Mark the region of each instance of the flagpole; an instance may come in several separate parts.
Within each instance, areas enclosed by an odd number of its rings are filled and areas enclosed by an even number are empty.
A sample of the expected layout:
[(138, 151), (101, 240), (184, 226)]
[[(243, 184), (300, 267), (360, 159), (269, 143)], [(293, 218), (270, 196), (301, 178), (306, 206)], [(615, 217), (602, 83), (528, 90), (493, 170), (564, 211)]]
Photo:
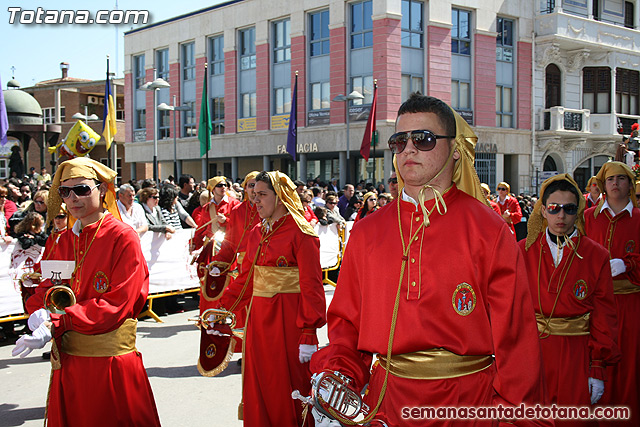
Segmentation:
[[(375, 184), (376, 182), (376, 147), (377, 143), (376, 138), (376, 131), (377, 133), (376, 127), (374, 122), (374, 127), (373, 125), (374, 130), (372, 133), (373, 156), (373, 180), (372, 178), (374, 188), (377, 188)], [(374, 79), (374, 94), (376, 93), (377, 89), (377, 79)]]
[[(291, 105), (296, 109), (294, 113), (295, 119), (295, 128), (296, 142), (295, 151), (297, 154), (297, 129), (298, 131), (297, 122), (297, 90), (298, 74), (298, 70), (296, 70), (295, 75), (295, 92), (294, 96), (296, 97), (296, 103)], [(297, 167), (297, 161), (296, 163), (294, 159), (294, 176), (298, 176), (299, 169), (302, 169), (301, 165), (300, 168)], [(306, 182), (306, 178), (300, 177), (303, 182)]]
[[(205, 180), (209, 178), (209, 152), (211, 145), (211, 133), (209, 130), (207, 133), (206, 157)], [(205, 102), (209, 103), (208, 88), (208, 78), (207, 74), (208, 70), (208, 65), (205, 61), (204, 68), (205, 76), (204, 89), (206, 96)], [(175, 178), (178, 179), (178, 177)], [(207, 128), (208, 130), (208, 125)]]

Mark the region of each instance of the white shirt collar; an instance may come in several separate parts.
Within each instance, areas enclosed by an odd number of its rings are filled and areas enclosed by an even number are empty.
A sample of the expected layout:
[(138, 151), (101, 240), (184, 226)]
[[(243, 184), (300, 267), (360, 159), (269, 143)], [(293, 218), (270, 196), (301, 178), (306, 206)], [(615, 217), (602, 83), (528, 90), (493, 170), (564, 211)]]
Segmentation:
[[(600, 212), (605, 211), (603, 210), (608, 209), (612, 217), (615, 217), (616, 215), (613, 210), (608, 203), (608, 200), (605, 199), (602, 208)], [(628, 203), (618, 214), (625, 210), (629, 212), (629, 216), (632, 217), (633, 205), (630, 199)]]
[(417, 210), (418, 205), (417, 201), (407, 194), (404, 188), (402, 190), (402, 200), (408, 202), (412, 203), (416, 208), (416, 212)]
[[(549, 231), (548, 226), (545, 230), (545, 234), (546, 240), (550, 248), (554, 263), (557, 268), (562, 259), (563, 251), (565, 244), (561, 244), (560, 247), (553, 241), (549, 235)], [(567, 237), (572, 238), (576, 236), (578, 232), (576, 227), (574, 227), (573, 233)]]
[[(79, 236), (82, 228), (81, 221), (76, 219), (71, 230), (76, 236)], [(106, 210), (105, 209), (104, 215), (110, 215), (110, 212)]]

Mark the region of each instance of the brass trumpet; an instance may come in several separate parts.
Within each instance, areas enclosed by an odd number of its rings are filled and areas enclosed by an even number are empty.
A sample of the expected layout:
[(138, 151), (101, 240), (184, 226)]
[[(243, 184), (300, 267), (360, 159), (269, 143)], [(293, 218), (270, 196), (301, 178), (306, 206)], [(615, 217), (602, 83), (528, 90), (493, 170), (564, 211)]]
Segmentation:
[(352, 421), (360, 415), (366, 415), (369, 411), (369, 407), (362, 401), (362, 397), (350, 387), (351, 380), (347, 377), (336, 371), (332, 372), (325, 372), (314, 374), (311, 380), (312, 385), (311, 392), (311, 398), (319, 412), (333, 419), (329, 408), (335, 412), (338, 416)]
[(46, 291), (44, 299), (45, 307), (48, 310), (52, 313), (61, 314), (65, 314), (65, 308), (76, 304), (76, 297), (73, 291), (68, 286), (62, 285), (54, 285)]
[[(229, 326), (233, 335), (241, 339), (244, 337), (244, 328), (238, 328), (234, 329), (236, 322), (236, 317), (234, 313), (223, 309), (206, 309), (199, 317), (187, 319), (190, 321), (195, 321), (198, 328), (204, 328), (208, 329), (216, 323)], [(210, 322), (209, 317), (214, 316), (214, 320)]]

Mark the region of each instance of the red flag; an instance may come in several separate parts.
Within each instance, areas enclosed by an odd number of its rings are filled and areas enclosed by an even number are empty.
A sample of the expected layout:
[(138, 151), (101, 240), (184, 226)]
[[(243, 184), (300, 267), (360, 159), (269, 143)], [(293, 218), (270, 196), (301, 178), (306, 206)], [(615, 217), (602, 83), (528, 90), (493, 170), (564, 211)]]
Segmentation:
[(376, 116), (377, 94), (377, 86), (374, 82), (374, 91), (373, 100), (365, 131), (361, 146), (360, 152), (364, 159), (368, 161), (370, 153), (370, 149), (372, 141), (373, 136), (376, 129)]

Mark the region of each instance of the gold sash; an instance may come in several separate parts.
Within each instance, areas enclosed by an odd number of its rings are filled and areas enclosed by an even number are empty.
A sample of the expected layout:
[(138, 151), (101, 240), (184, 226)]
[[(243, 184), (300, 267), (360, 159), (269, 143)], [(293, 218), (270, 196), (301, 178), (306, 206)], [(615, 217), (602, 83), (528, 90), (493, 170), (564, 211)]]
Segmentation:
[[(590, 317), (590, 313), (574, 317), (565, 317), (561, 318), (557, 317), (546, 319), (538, 313), (535, 313), (539, 333), (544, 334), (562, 336), (576, 336), (589, 335), (590, 333), (589, 321)], [(548, 327), (547, 324), (547, 320), (549, 320)]]
[(640, 287), (633, 284), (628, 280), (613, 280), (614, 294), (630, 294), (640, 292)]
[(255, 265), (253, 275), (253, 295), (255, 296), (271, 298), (279, 293), (300, 293), (299, 275), (299, 271), (298, 267), (284, 267), (262, 266)]
[[(392, 355), (389, 371), (392, 375), (403, 378), (429, 380), (452, 378), (473, 374), (481, 371), (492, 365), (493, 361), (493, 357), (489, 355), (472, 356), (458, 355), (444, 349), (431, 349), (416, 352), (397, 355)], [(386, 368), (387, 361), (386, 356), (378, 355), (378, 362), (382, 368)]]
[(87, 335), (72, 331), (65, 332), (62, 336), (61, 351), (70, 355), (86, 357), (110, 357), (123, 355), (135, 351), (137, 320), (128, 318), (120, 327), (113, 331), (107, 333), (95, 335)]

